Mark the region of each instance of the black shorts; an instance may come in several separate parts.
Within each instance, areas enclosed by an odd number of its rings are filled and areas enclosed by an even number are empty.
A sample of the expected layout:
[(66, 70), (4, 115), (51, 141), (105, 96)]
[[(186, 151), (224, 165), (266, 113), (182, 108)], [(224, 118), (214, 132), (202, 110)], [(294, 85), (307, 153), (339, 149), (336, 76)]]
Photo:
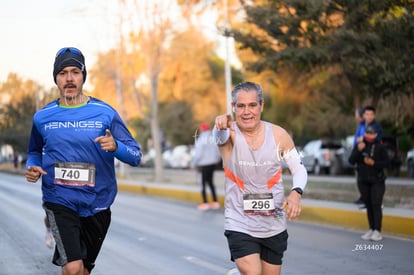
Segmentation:
[(288, 234), (286, 230), (274, 236), (266, 238), (256, 238), (244, 233), (234, 231), (230, 231), (226, 230), (224, 234), (227, 238), (231, 256), (231, 260), (233, 261), (239, 258), (256, 253), (260, 254), (260, 258), (264, 261), (271, 264), (277, 265), (281, 265), (284, 252), (287, 248), (287, 244)]
[(110, 209), (104, 210), (90, 217), (80, 217), (71, 209), (62, 205), (53, 203), (46, 202), (42, 205), (46, 212), (56, 244), (55, 251), (52, 262), (56, 265), (62, 266), (69, 262), (82, 259), (84, 266), (89, 272), (93, 269), (95, 262), (108, 230), (111, 220), (111, 213)]

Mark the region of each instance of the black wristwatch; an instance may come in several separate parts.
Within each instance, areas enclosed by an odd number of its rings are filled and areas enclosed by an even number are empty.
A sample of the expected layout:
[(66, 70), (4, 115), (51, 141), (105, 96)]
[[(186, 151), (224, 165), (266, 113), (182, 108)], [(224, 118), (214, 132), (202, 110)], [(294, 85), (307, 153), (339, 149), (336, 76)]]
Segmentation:
[(296, 191), (298, 193), (302, 196), (303, 194), (303, 190), (301, 188), (297, 187), (295, 188), (293, 188), (292, 191)]

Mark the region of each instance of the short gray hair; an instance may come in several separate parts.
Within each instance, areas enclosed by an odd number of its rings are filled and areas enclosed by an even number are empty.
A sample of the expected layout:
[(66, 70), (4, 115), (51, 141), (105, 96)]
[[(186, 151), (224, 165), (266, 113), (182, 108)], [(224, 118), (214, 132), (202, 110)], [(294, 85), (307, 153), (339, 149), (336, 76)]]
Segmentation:
[(238, 92), (241, 91), (245, 91), (247, 92), (252, 91), (256, 91), (258, 96), (258, 102), (262, 103), (263, 101), (263, 92), (261, 87), (259, 84), (252, 82), (242, 82), (235, 86), (231, 93), (232, 97), (232, 103), (235, 104), (236, 102), (236, 97)]

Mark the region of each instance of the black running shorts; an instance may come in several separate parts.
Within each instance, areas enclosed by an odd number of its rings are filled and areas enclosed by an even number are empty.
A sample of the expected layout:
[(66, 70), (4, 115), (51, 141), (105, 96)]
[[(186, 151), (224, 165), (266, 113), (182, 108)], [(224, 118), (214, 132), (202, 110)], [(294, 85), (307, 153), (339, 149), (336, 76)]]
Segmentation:
[(281, 265), (282, 261), (283, 255), (287, 248), (287, 244), (288, 234), (286, 230), (274, 236), (266, 238), (256, 238), (244, 233), (234, 231), (230, 231), (226, 230), (224, 234), (227, 238), (231, 256), (231, 260), (233, 261), (239, 258), (256, 253), (260, 254), (260, 258), (264, 261), (271, 264), (277, 265)]
[(45, 202), (43, 206), (46, 212), (56, 244), (53, 262), (55, 265), (62, 266), (69, 262), (82, 259), (84, 266), (89, 272), (93, 269), (95, 262), (108, 230), (111, 220), (111, 213), (110, 209), (104, 210), (92, 216), (86, 217), (80, 217), (71, 209), (62, 205), (53, 203)]

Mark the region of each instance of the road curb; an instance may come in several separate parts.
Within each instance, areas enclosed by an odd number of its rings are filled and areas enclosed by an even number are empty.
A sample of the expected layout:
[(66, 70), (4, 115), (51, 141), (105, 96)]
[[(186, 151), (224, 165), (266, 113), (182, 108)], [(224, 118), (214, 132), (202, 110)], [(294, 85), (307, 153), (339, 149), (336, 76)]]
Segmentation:
[[(325, 206), (319, 206), (307, 204), (305, 200), (302, 204), (302, 213), (298, 220), (303, 221), (327, 224), (331, 225), (360, 230), (364, 231), (368, 229), (367, 219), (365, 211), (344, 209), (330, 206), (328, 201)], [(169, 187), (164, 185), (150, 184), (132, 184), (118, 180), (118, 187), (119, 191), (142, 194), (152, 196), (167, 198), (195, 203), (200, 203), (201, 197), (200, 191), (195, 188), (185, 188)], [(382, 232), (385, 234), (414, 238), (414, 217), (383, 213), (383, 219)], [(218, 195), (218, 199), (221, 206), (224, 206), (224, 195)]]
[[(302, 212), (299, 220), (304, 221), (308, 221), (321, 223), (355, 229), (363, 230), (365, 231), (369, 229), (366, 212), (365, 211), (357, 211), (328, 207), (323, 207), (304, 205), (302, 207)], [(414, 217), (393, 215), (384, 213), (383, 215), (382, 228), (382, 232), (385, 234), (395, 235), (413, 238), (414, 236)]]

